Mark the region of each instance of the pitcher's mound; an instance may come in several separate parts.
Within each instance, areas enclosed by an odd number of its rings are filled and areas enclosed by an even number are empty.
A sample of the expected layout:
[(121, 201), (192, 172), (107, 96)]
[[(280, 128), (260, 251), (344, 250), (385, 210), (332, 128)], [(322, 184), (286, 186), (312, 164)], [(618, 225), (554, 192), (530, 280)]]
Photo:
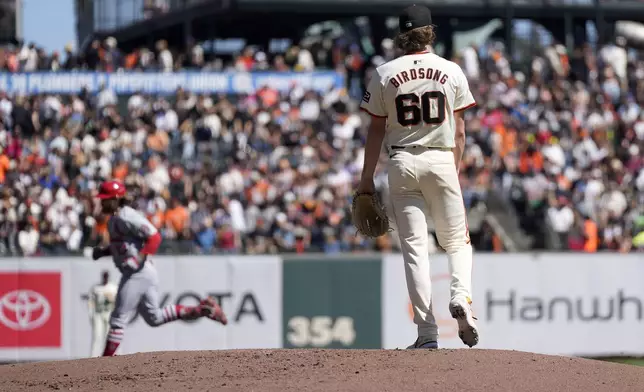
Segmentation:
[(0, 391), (129, 391), (280, 391), (390, 391), (394, 392), (425, 391), (456, 391), (460, 392), (481, 391), (543, 392), (562, 391), (640, 391), (644, 383), (644, 368), (574, 358), (547, 356), (509, 351), (463, 349), (430, 351), (424, 350), (251, 350), (168, 352), (146, 353), (107, 358), (0, 366)]

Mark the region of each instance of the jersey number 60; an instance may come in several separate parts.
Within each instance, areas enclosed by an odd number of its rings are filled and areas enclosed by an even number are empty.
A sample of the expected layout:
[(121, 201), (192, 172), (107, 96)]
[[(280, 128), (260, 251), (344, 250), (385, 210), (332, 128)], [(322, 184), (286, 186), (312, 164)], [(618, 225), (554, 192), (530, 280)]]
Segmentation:
[[(395, 100), (397, 119), (402, 126), (413, 126), (418, 125), (421, 121), (429, 125), (437, 125), (445, 122), (446, 96), (440, 91), (432, 91), (423, 93), (420, 97), (416, 93), (402, 94), (397, 96)], [(433, 114), (431, 102), (435, 100), (436, 104), (436, 109)]]

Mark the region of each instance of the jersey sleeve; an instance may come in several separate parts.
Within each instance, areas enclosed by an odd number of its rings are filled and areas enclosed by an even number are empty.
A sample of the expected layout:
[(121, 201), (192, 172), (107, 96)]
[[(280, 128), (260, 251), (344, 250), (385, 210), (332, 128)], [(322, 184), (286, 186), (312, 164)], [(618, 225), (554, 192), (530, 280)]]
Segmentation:
[(374, 117), (385, 118), (387, 117), (386, 107), (383, 100), (383, 87), (379, 73), (376, 71), (372, 77), (364, 94), (359, 108)]
[(141, 249), (141, 253), (146, 254), (155, 254), (161, 243), (161, 235), (153, 224), (140, 213), (131, 209), (125, 215), (124, 213), (123, 220), (126, 224), (131, 235), (145, 241), (143, 248)]
[(459, 75), (458, 82), (456, 86), (456, 90), (454, 106), (454, 112), (462, 111), (477, 105), (470, 90), (468, 80), (463, 72), (459, 67)]
[(120, 216), (127, 226), (128, 231), (130, 235), (137, 238), (146, 239), (157, 232), (156, 227), (149, 222), (142, 214), (134, 210), (130, 209)]

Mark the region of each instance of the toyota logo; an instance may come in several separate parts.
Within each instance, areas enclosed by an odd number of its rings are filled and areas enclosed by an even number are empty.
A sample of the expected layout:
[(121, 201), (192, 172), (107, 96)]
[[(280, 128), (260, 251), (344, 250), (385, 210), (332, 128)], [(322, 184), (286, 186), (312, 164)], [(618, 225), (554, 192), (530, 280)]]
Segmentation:
[(40, 293), (30, 290), (15, 290), (4, 295), (0, 300), (0, 323), (11, 329), (18, 331), (26, 331), (36, 329), (42, 326), (49, 320), (51, 313), (51, 306), (46, 298)]

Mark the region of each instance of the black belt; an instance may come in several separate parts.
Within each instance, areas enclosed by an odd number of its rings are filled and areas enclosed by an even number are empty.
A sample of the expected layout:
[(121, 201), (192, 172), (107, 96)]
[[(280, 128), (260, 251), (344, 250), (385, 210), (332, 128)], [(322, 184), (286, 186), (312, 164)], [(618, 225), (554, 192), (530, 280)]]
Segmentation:
[(391, 146), (390, 149), (393, 150), (416, 149), (414, 148), (424, 148), (430, 150), (452, 150), (448, 148), (434, 147), (427, 147), (419, 145), (410, 145), (408, 146)]

